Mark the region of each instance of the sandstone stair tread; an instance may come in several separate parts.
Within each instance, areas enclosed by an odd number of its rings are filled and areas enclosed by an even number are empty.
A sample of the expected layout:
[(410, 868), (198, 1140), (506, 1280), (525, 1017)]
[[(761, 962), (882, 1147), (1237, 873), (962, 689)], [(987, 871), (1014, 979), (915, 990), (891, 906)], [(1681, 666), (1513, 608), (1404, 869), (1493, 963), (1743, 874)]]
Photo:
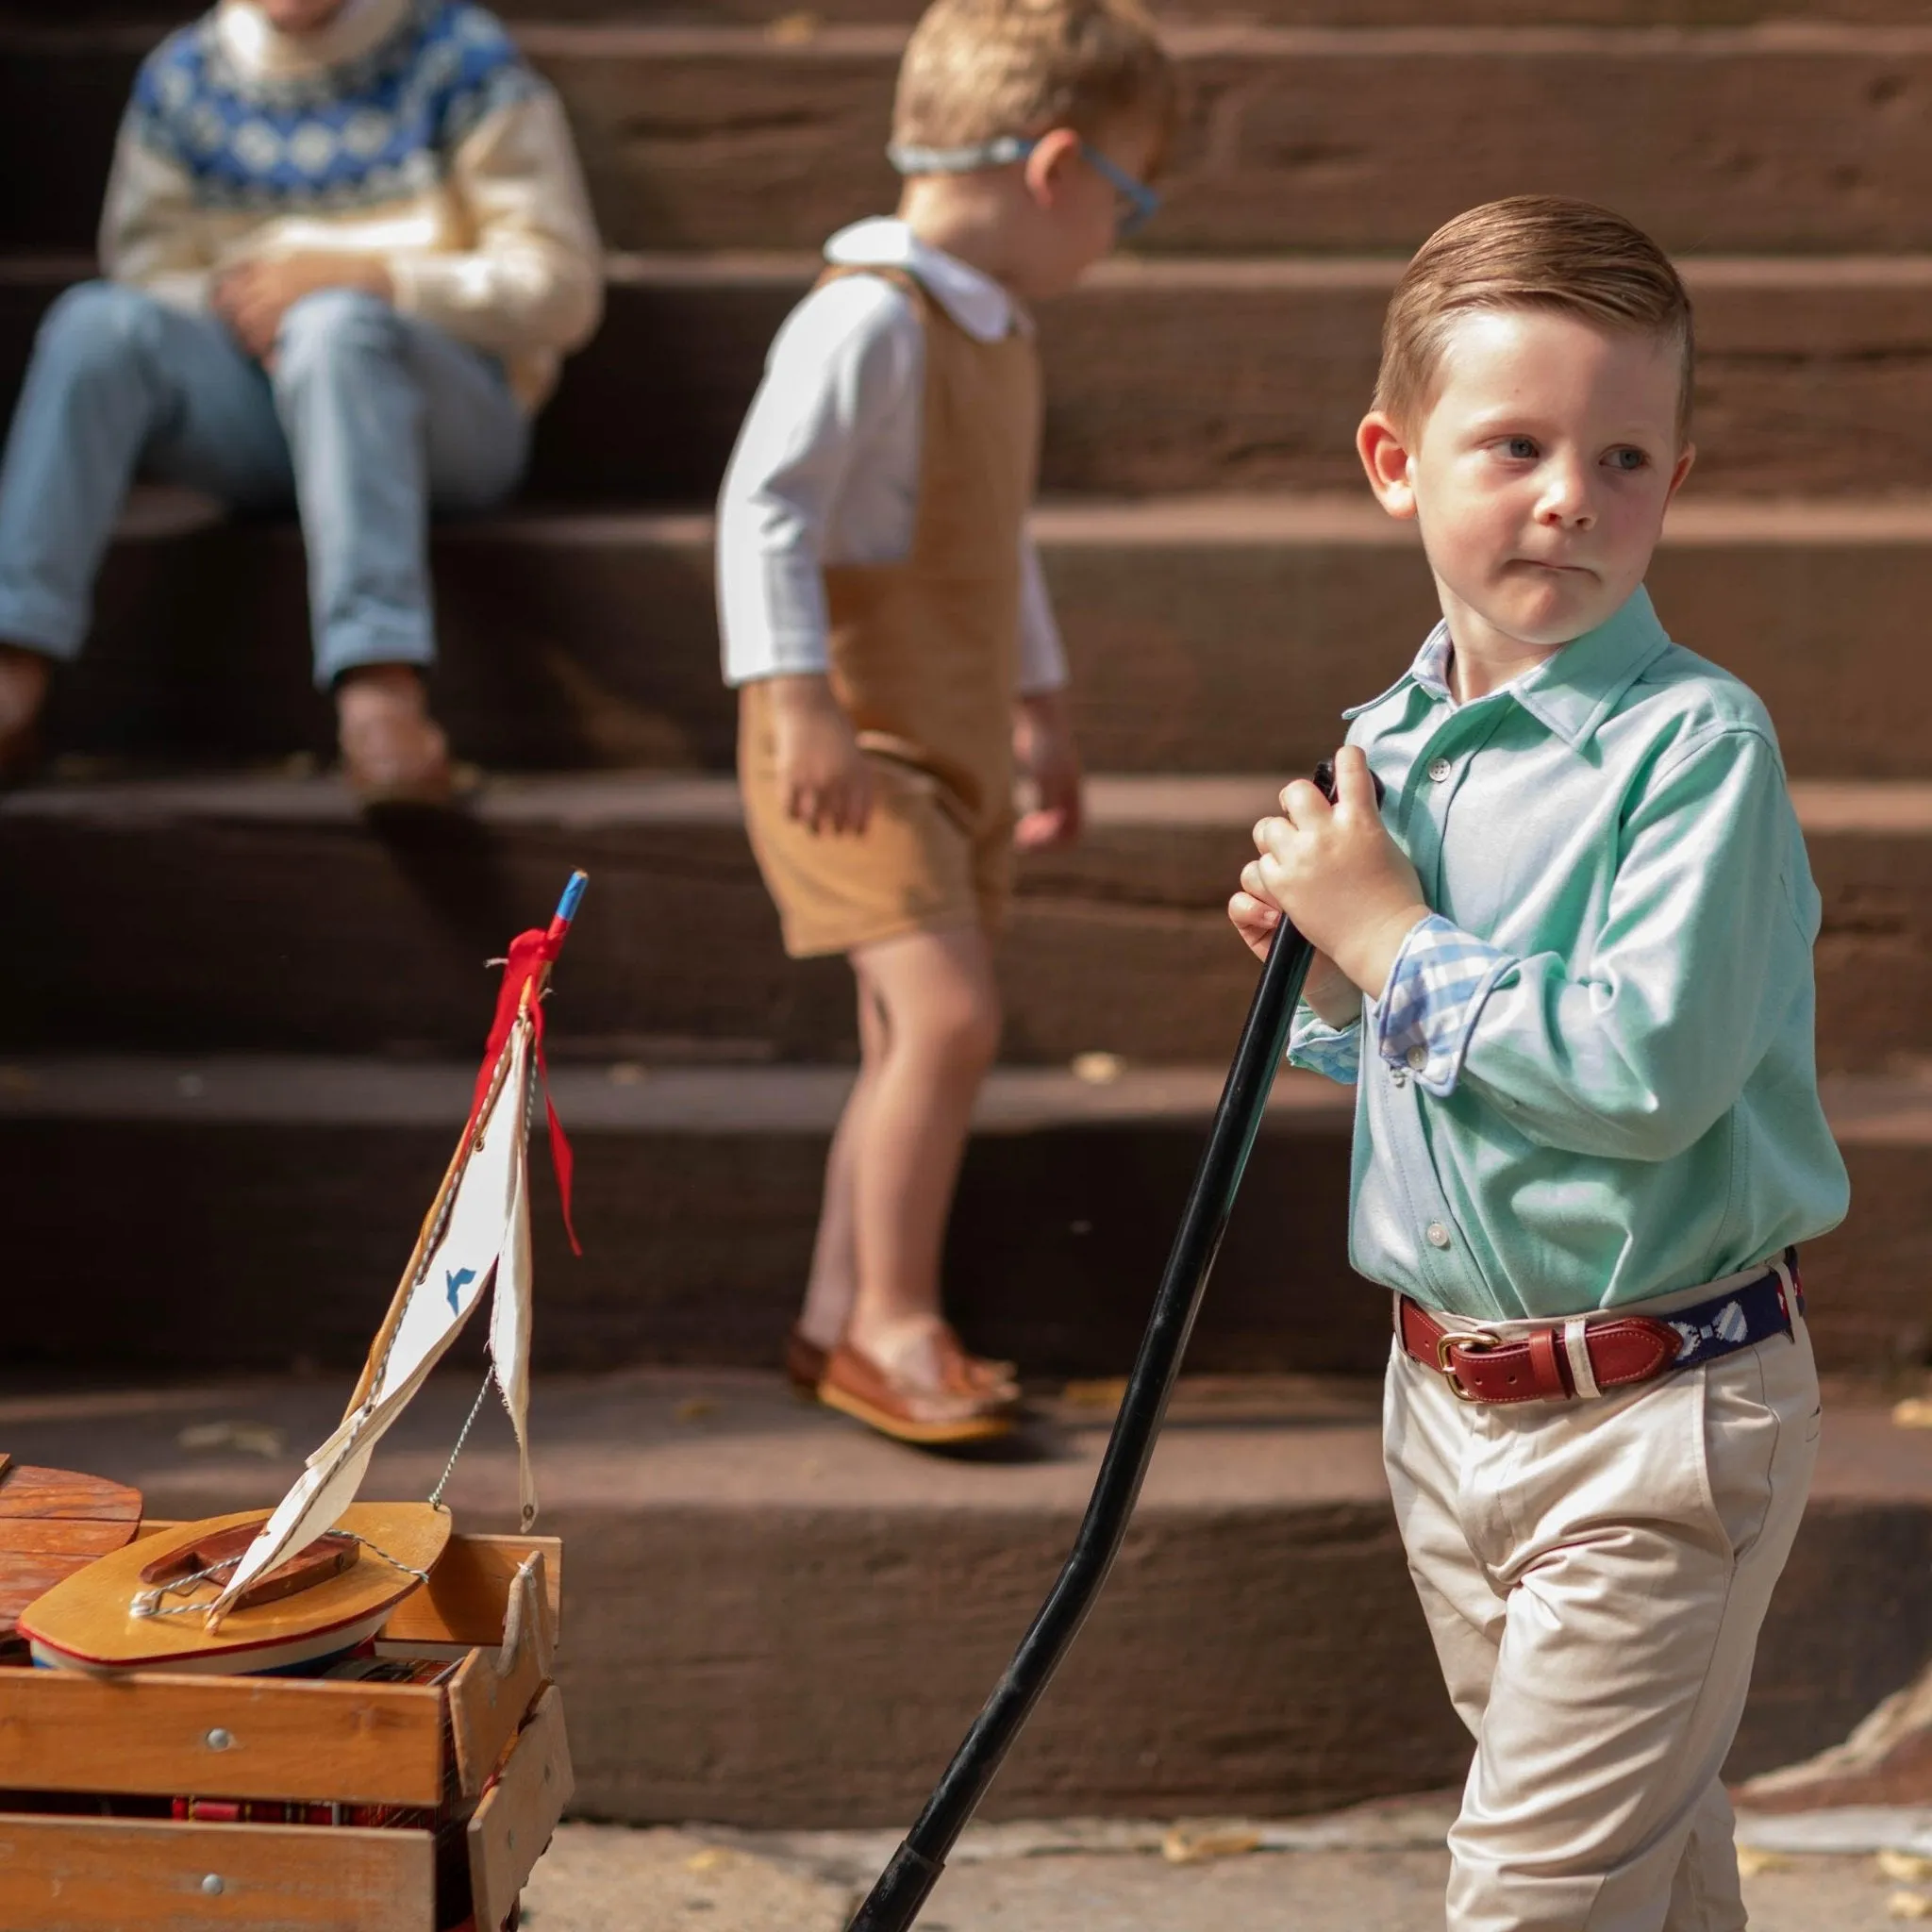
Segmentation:
[[(1427, 0), (1245, 0), (1236, 7), (1214, 0), (1190, 0), (1160, 8), (1160, 19), (1173, 25), (1210, 25), (1230, 18), (1252, 24), (1306, 27), (1555, 25), (1732, 27), (1791, 20), (1793, 0), (1456, 0), (1445, 6)], [(785, 0), (569, 0), (572, 22), (696, 26), (738, 24), (795, 35), (797, 10)], [(0, 27), (89, 32), (155, 31), (178, 25), (182, 8), (173, 0), (8, 0), (0, 8)], [(1862, 25), (1916, 25), (1924, 18), (1917, 0), (1807, 0), (1806, 19)], [(819, 21), (908, 25), (921, 10), (921, 0), (827, 0), (811, 13)], [(515, 33), (555, 23), (555, 16), (529, 11), (532, 0), (500, 9)]]
[[(1028, 1395), (1036, 1433), (1052, 1453), (1010, 1460), (912, 1455), (821, 1407), (798, 1401), (775, 1372), (643, 1368), (616, 1374), (539, 1376), (532, 1387), (532, 1431), (541, 1450), (544, 1507), (806, 1507), (838, 1512), (971, 1510), (1071, 1516), (1085, 1507), (1111, 1421), (1111, 1384), (1034, 1385)], [(150, 1518), (241, 1509), (294, 1480), (303, 1446), (339, 1420), (341, 1392), (330, 1376), (243, 1378), (209, 1385), (119, 1386), (14, 1392), (0, 1385), (0, 1436), (21, 1456), (102, 1473), (139, 1488)], [(1139, 1509), (1145, 1512), (1386, 1500), (1376, 1377), (1182, 1375)], [(1886, 1401), (1866, 1386), (1830, 1387), (1812, 1505), (1909, 1504), (1932, 1510), (1932, 1432), (1896, 1427)], [(468, 1375), (439, 1373), (376, 1453), (367, 1493), (406, 1497), (434, 1484), (475, 1391)], [(466, 1448), (450, 1498), (467, 1527), (508, 1533), (516, 1528), (514, 1442), (493, 1416)], [(220, 1422), (254, 1424), (284, 1437), (285, 1452), (180, 1446), (183, 1434)]]
[[(1438, 614), (1413, 537), (1358, 494), (1340, 491), (1054, 498), (1039, 513), (1041, 550), (1072, 662), (1076, 728), (1091, 766), (1141, 774), (1305, 769), (1334, 747), (1342, 708), (1393, 681)], [(710, 522), (702, 512), (642, 510), (634, 504), (591, 512), (531, 508), (441, 530), (435, 544), (441, 644), (435, 700), (460, 757), (513, 772), (600, 767), (730, 767), (735, 708), (719, 676)], [(1692, 487), (1656, 558), (1649, 582), (1673, 634), (1744, 677), (1770, 706), (1790, 770), (1802, 778), (1932, 777), (1932, 740), (1900, 721), (1932, 714), (1932, 658), (1901, 648), (1932, 601), (1932, 495), (1757, 500)], [(309, 679), (304, 563), (295, 529), (223, 524), (198, 500), (142, 491), (107, 562), (90, 650), (58, 679), (47, 738), (56, 754), (233, 761), (330, 749), (328, 710)]]
[[(79, 1120), (198, 1123), (205, 1125), (426, 1126), (449, 1120), (474, 1084), (474, 1070), (459, 1062), (437, 1066), (378, 1058), (240, 1054), (39, 1056), (14, 1053), (0, 1062), (0, 1121)], [(587, 1134), (690, 1132), (743, 1135), (824, 1135), (837, 1120), (852, 1077), (849, 1066), (643, 1066), (621, 1061), (615, 1068), (553, 1064), (550, 1090), (574, 1127)], [(1206, 1124), (1220, 1095), (1224, 1068), (1127, 1066), (1097, 1077), (1070, 1069), (1000, 1066), (989, 1074), (974, 1122), (978, 1134), (1015, 1134), (1126, 1124)], [(1821, 1088), (1828, 1118), (1843, 1145), (1932, 1146), (1932, 1068), (1897, 1074), (1854, 1073), (1823, 1075)], [(1297, 1068), (1278, 1075), (1270, 1114), (1282, 1129), (1346, 1134), (1354, 1114), (1349, 1090)]]
[[(974, 1713), (1065, 1554), (1094, 1465), (1105, 1418), (1056, 1406), (1036, 1462), (972, 1463), (912, 1456), (797, 1405), (771, 1376), (707, 1373), (537, 1378), (532, 1405), (543, 1529), (565, 1539), (567, 1607), (558, 1670), (569, 1709), (579, 1804), (598, 1817), (793, 1826), (904, 1825)], [(1459, 1780), (1470, 1748), (1446, 1702), (1397, 1539), (1379, 1464), (1374, 1381), (1183, 1385), (1125, 1549), (1088, 1627), (991, 1794), (989, 1817), (1288, 1815)], [(1919, 1668), (1932, 1599), (1932, 1437), (1891, 1430), (1880, 1414), (1834, 1400), (1828, 1411), (1818, 1486), (1758, 1647), (1754, 1691), (1727, 1773), (1741, 1777), (1828, 1745)], [(139, 1482), (154, 1509), (195, 1514), (266, 1502), (293, 1472), (295, 1459), (188, 1452), (178, 1438), (194, 1424), (244, 1419), (282, 1429), (293, 1449), (332, 1421), (342, 1389), (325, 1376), (195, 1386), (44, 1389), (0, 1398), (0, 1434), (17, 1453)], [(371, 1491), (419, 1495), (436, 1477), (475, 1391), (469, 1376), (436, 1378), (379, 1453)], [(499, 1418), (487, 1416), (458, 1467), (450, 1501), (466, 1525), (507, 1524), (515, 1492), (514, 1455)]]
[[(1537, 184), (1622, 208), (1671, 246), (1811, 252), (1924, 248), (1932, 220), (1921, 189), (1932, 154), (1922, 101), (1932, 81), (1932, 29), (1912, 24), (1761, 23), (1735, 27), (1404, 25), (1350, 28), (1185, 23), (1173, 30), (1191, 100), (1152, 248), (1160, 253), (1271, 249), (1408, 249), (1455, 208)], [(891, 204), (893, 183), (881, 153), (903, 25), (856, 23), (777, 36), (760, 26), (608, 23), (530, 25), (525, 42), (570, 108), (605, 234), (619, 247), (809, 246), (852, 215)], [(23, 175), (52, 140), (90, 163), (63, 169), (16, 219), (20, 242), (79, 247), (92, 230), (112, 133), (150, 28), (11, 29), (0, 42), (0, 162)], [(1549, 141), (1552, 103), (1562, 102), (1564, 141)]]
[[(558, 1051), (615, 1060), (828, 1062), (855, 1051), (850, 974), (840, 960), (788, 963), (741, 824), (735, 786), (721, 774), (580, 772), (486, 779), (463, 812), (411, 824), (368, 826), (337, 779), (231, 774), (58, 783), (0, 798), (0, 894), (38, 908), (35, 946), (0, 961), (0, 1052), (71, 1050), (462, 1056), (475, 1045), (482, 967), (577, 864), (591, 871), (595, 897), (558, 995)], [(1067, 852), (1024, 855), (1001, 960), (1008, 1059), (1050, 1068), (1094, 1051), (1122, 1056), (1135, 1073), (1219, 1062), (1230, 1050), (1254, 985), (1254, 965), (1227, 929), (1224, 904), (1289, 765), (1271, 774), (1097, 774), (1084, 838)], [(1823, 900), (1819, 1052), (1825, 1071), (1884, 1074), (1899, 1055), (1932, 1056), (1932, 1018), (1921, 994), (1932, 937), (1932, 782), (1798, 780), (1793, 790)], [(184, 923), (221, 936), (222, 973), (180, 940)], [(1333, 747), (1334, 726), (1301, 766)]]
[[(1123, 258), (1104, 265), (1089, 285), (1041, 310), (1048, 403), (1043, 475), (1049, 492), (1091, 495), (1307, 490), (1358, 491), (1353, 429), (1373, 386), (1380, 317), (1400, 257), (1291, 257)], [(1925, 321), (1932, 258), (1923, 255), (1686, 259), (1701, 338), (1696, 425), (1702, 453), (1691, 493), (1859, 497), (1882, 478), (1888, 491), (1932, 491), (1932, 346)], [(535, 499), (608, 506), (699, 502), (713, 494), (774, 331), (816, 273), (809, 253), (613, 254), (607, 320), (539, 420), (528, 487)], [(0, 257), (0, 382), (18, 379), (38, 316), (59, 288), (92, 272), (88, 258)]]

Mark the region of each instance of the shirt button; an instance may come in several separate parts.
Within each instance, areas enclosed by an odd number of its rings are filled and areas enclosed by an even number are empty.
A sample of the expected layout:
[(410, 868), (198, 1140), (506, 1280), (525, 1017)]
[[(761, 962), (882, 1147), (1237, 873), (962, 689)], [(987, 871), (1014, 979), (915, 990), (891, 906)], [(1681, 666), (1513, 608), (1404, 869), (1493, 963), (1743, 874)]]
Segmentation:
[(1426, 769), (1429, 779), (1436, 783), (1441, 783), (1451, 776), (1453, 769), (1452, 763), (1447, 758), (1438, 757), (1430, 761)]
[(1427, 1241), (1433, 1246), (1439, 1249), (1445, 1249), (1451, 1244), (1451, 1236), (1447, 1227), (1441, 1222), (1431, 1222), (1425, 1231)]
[(1405, 1058), (1408, 1066), (1418, 1072), (1423, 1071), (1428, 1065), (1429, 1054), (1426, 1046), (1419, 1043), (1407, 1050)]

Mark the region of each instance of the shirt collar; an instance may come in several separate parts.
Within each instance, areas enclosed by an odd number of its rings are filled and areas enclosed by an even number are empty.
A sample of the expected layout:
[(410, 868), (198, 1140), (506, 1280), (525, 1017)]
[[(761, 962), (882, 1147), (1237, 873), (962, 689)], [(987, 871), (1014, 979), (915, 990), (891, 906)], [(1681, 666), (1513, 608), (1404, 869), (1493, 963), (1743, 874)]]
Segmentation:
[(368, 53), (396, 28), (408, 10), (408, 0), (349, 0), (327, 25), (313, 34), (292, 35), (278, 30), (250, 0), (222, 0), (215, 25), (224, 51), (241, 71), (258, 79), (286, 80), (327, 71)]
[(825, 258), (842, 267), (896, 267), (911, 273), (965, 332), (982, 341), (999, 341), (1013, 332), (1031, 333), (1030, 315), (999, 282), (953, 256), (923, 242), (903, 220), (880, 217), (858, 222), (837, 232), (825, 245)]
[[(1643, 671), (1671, 643), (1642, 586), (1605, 623), (1564, 645), (1550, 658), (1492, 695), (1510, 697), (1557, 737), (1575, 749), (1583, 749)], [(1454, 702), (1447, 681), (1453, 642), (1445, 621), (1432, 629), (1407, 673), (1384, 697), (1412, 684), (1436, 701)], [(1349, 719), (1373, 707), (1364, 705), (1343, 713)]]

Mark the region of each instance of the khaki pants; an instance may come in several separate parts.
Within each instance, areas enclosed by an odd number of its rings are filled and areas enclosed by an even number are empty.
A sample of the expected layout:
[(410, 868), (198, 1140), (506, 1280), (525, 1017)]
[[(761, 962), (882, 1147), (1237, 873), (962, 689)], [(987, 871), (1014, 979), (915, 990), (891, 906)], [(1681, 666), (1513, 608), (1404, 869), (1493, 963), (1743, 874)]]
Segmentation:
[[(1721, 1360), (1594, 1400), (1484, 1407), (1457, 1401), (1441, 1376), (1394, 1351), (1385, 1391), (1384, 1447), (1401, 1533), (1452, 1700), (1478, 1744), (1450, 1844), (1449, 1932), (1737, 1932), (1745, 1925), (1722, 1769), (1742, 1711), (1758, 1630), (1803, 1512), (1818, 1448), (1819, 1395), (1810, 1344), (1800, 1320), (1794, 1341), (1779, 1336)], [(1703, 1288), (1616, 1312), (1667, 1313), (1714, 1292)]]

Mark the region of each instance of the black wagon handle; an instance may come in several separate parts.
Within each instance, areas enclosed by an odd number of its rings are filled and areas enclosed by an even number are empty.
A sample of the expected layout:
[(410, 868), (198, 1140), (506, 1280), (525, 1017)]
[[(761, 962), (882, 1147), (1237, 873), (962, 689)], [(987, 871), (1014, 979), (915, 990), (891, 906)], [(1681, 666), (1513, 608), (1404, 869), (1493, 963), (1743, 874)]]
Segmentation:
[[(1314, 951), (1309, 943), (1285, 916), (1274, 934), (1185, 1205), (1182, 1216), (1087, 1508), (1069, 1556), (1019, 1647), (950, 1762), (924, 1809), (849, 1924), (848, 1932), (908, 1932), (943, 1869), (946, 1858), (1094, 1605), (1124, 1540), (1275, 1077)], [(1312, 776), (1332, 803), (1335, 795), (1334, 769), (1324, 759)]]

